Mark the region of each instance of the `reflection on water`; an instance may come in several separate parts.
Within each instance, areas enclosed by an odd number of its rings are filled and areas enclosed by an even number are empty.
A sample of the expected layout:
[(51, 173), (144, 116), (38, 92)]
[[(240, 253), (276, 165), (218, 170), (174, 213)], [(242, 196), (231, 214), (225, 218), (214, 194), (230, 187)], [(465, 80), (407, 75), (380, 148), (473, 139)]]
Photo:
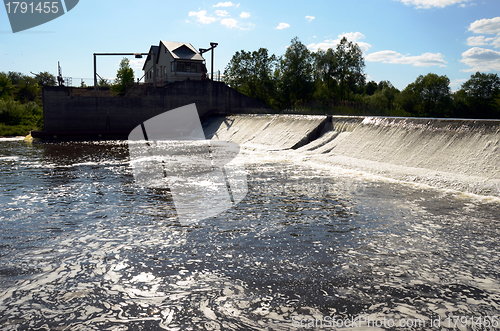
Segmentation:
[(282, 158), (264, 160), (249, 154), (242, 158), (248, 173), (248, 195), (237, 206), (219, 215), (188, 226), (177, 222), (175, 209), (168, 189), (144, 189), (135, 184), (125, 143), (67, 143), (26, 146), (22, 141), (0, 141), (0, 325), (2, 330), (236, 330), (293, 330), (293, 319), (320, 319), (326, 316), (349, 318), (364, 316), (395, 319), (458, 316), (479, 317), (499, 315), (499, 204), (458, 194), (339, 174), (331, 170), (314, 168)]

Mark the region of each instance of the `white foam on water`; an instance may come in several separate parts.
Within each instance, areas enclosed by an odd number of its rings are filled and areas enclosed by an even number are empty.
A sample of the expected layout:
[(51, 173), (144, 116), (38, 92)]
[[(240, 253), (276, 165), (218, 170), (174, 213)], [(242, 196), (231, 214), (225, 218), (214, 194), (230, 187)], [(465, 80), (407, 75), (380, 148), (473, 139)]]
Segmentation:
[(347, 173), (357, 172), (367, 178), (372, 175), (379, 180), (383, 178), (392, 179), (404, 183), (422, 184), (445, 190), (450, 189), (486, 201), (495, 201), (500, 195), (500, 121), (492, 121), (388, 118), (367, 117), (362, 120), (351, 118), (333, 118), (333, 129), (324, 132), (322, 136), (294, 151), (289, 149), (300, 142), (324, 121), (324, 117), (266, 115), (246, 116), (227, 116), (222, 120), (212, 121), (206, 131), (214, 132), (212, 139), (229, 140), (239, 143), (246, 151), (246, 155), (250, 162), (285, 162), (291, 160), (322, 164), (335, 170)]
[(0, 137), (0, 142), (17, 141), (21, 141), (25, 139), (25, 137), (23, 136), (19, 136), (15, 137)]

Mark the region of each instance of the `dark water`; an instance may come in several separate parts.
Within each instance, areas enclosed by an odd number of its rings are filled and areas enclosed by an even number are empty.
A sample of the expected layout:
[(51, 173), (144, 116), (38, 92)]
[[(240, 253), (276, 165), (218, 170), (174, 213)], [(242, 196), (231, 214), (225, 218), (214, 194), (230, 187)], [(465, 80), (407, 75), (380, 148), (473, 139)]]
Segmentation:
[[(499, 217), (500, 207), (498, 200), (368, 178), (292, 161), (281, 154), (265, 157), (248, 152), (241, 159), (248, 173), (248, 195), (237, 207), (193, 225), (183, 225), (177, 221), (174, 206), (168, 190), (141, 188), (134, 183), (126, 142), (38, 144), (28, 145), (22, 141), (0, 141), (0, 329), (5, 330), (287, 330), (310, 325), (329, 318), (357, 320), (369, 318), (373, 321), (425, 321), (425, 325), (405, 327), (396, 325), (391, 329), (408, 330), (453, 329), (455, 315), (458, 329), (490, 330), (496, 328), (477, 324), (478, 320), (494, 322), (500, 311)], [(380, 325), (361, 324), (348, 329), (386, 329)], [(430, 325), (430, 320), (440, 318), (440, 327)]]

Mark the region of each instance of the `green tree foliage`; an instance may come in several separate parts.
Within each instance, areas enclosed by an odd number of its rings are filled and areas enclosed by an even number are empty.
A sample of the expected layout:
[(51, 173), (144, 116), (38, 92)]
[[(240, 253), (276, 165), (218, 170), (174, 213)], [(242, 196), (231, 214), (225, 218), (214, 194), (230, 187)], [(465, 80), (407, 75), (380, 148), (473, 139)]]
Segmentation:
[(23, 75), (19, 81), (17, 85), (16, 99), (22, 102), (22, 103), (26, 103), (30, 101), (34, 101), (37, 99), (40, 88), (36, 79), (35, 78)]
[(26, 135), (31, 130), (42, 128), (43, 120), (43, 114), (39, 92), (40, 88), (36, 78), (31, 77), (15, 72), (4, 73), (0, 71), (0, 136), (11, 135)]
[(372, 95), (377, 91), (379, 90), (378, 84), (376, 82), (372, 81), (371, 81), (367, 83), (365, 87), (365, 92), (366, 94), (371, 96)]
[(463, 83), (461, 90), (457, 92), (457, 98), (459, 102), (463, 102), (468, 109), (478, 118), (498, 118), (500, 115), (500, 79), (497, 74), (488, 74), (477, 72), (471, 76), (469, 80)]
[(19, 72), (15, 72), (9, 71), (8, 74), (8, 78), (11, 80), (12, 84), (17, 85), (19, 84), (24, 75), (23, 74)]
[(365, 84), (364, 61), (362, 52), (358, 45), (343, 38), (335, 49), (322, 50), (312, 53), (295, 37), (283, 56), (278, 59), (273, 55), (269, 55), (267, 49), (252, 52), (240, 51), (235, 54), (226, 68), (224, 80), (228, 85), (247, 95), (268, 105), (281, 109), (292, 108), (312, 109), (334, 114), (408, 116), (483, 118), (500, 118), (500, 79), (497, 74), (475, 73), (455, 94), (450, 91), (450, 81), (447, 76), (434, 74), (421, 75), (401, 92), (388, 81), (375, 82), (371, 81)]
[(367, 94), (364, 99), (364, 101), (370, 108), (372, 110), (376, 111), (377, 114), (384, 115), (410, 115), (400, 111), (397, 113), (393, 112), (394, 104), (395, 97), (401, 92), (396, 88), (388, 81), (383, 81), (376, 85), (377, 87), (372, 95)]
[(125, 93), (128, 84), (134, 83), (134, 71), (130, 66), (130, 62), (128, 58), (123, 58), (120, 63), (116, 78), (113, 85), (111, 86), (112, 90), (120, 94)]
[(2, 72), (0, 72), (0, 99), (7, 99), (12, 97), (14, 92), (14, 86), (6, 73)]
[(287, 49), (285, 55), (280, 60), (278, 73), (276, 77), (278, 81), (278, 90), (281, 96), (280, 103), (284, 108), (292, 107), (296, 107), (305, 102), (310, 100), (314, 91), (313, 70), (312, 55), (305, 45), (301, 43), (297, 37), (291, 40), (291, 44)]
[(274, 100), (274, 94), (272, 93), (275, 89), (275, 83), (273, 75), (277, 62), (275, 55), (268, 56), (268, 50), (261, 47), (258, 51), (250, 52), (241, 51), (236, 53), (224, 70), (224, 76), (223, 81), (238, 91), (265, 104), (273, 104)]
[(35, 78), (39, 86), (56, 86), (57, 84), (57, 82), (56, 77), (48, 72), (41, 72), (37, 74), (36, 73)]
[(365, 80), (365, 76), (363, 72), (365, 67), (363, 54), (360, 48), (356, 43), (350, 42), (343, 36), (334, 53), (336, 68), (334, 75), (338, 82), (340, 87), (340, 99), (345, 101), (345, 93), (347, 90), (347, 100), (349, 97), (349, 91), (353, 90), (357, 87), (364, 84)]
[(449, 114), (449, 110), (451, 105), (451, 97), (449, 85), (450, 81), (448, 77), (430, 73), (425, 76), (421, 75), (417, 78), (415, 82), (408, 85), (398, 96), (396, 100), (397, 106), (414, 116), (444, 117)]
[(8, 125), (31, 125), (29, 124), (41, 125), (41, 118), (42, 112), (41, 108), (34, 102), (30, 102), (23, 104), (14, 100), (10, 99), (11, 100), (0, 100), (0, 123)]
[(329, 48), (329, 49), (325, 51), (320, 49), (314, 54), (314, 69), (315, 73), (316, 89), (315, 97), (325, 102), (329, 100), (334, 98), (334, 92), (337, 87), (337, 82), (334, 77), (337, 67), (336, 63), (333, 49)]

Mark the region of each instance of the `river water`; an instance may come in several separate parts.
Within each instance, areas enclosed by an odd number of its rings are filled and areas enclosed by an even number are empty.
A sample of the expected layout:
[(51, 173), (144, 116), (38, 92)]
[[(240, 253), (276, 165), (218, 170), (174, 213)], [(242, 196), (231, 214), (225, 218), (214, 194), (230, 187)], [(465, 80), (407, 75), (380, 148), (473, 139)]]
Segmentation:
[(453, 330), (489, 330), (497, 327), (500, 313), (500, 203), (498, 199), (390, 180), (360, 172), (305, 161), (286, 151), (265, 152), (243, 150), (234, 163), (247, 171), (248, 194), (238, 205), (217, 216), (192, 224), (179, 224), (170, 192), (165, 189), (142, 188), (135, 183), (126, 142), (92, 142), (28, 144), (21, 140), (1, 139), (0, 144), (0, 324), (1, 330), (280, 330), (333, 328), (332, 318), (352, 330)]

